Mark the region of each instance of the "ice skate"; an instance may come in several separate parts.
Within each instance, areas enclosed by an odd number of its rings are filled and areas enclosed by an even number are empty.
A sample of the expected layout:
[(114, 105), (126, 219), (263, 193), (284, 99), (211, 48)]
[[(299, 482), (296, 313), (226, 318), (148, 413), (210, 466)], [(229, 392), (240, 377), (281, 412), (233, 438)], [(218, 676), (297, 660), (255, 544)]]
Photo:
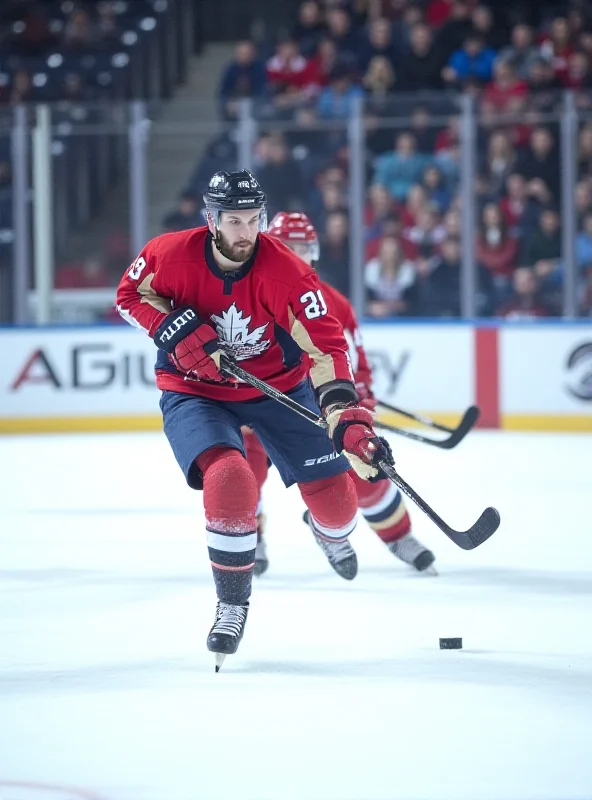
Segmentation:
[(216, 619), (208, 635), (207, 644), (208, 650), (216, 655), (215, 666), (215, 672), (219, 671), (226, 656), (236, 652), (243, 635), (249, 607), (248, 603), (241, 605), (236, 605), (218, 601), (216, 609)]
[(320, 536), (315, 530), (310, 520), (310, 513), (308, 510), (303, 513), (303, 520), (311, 529), (318, 545), (322, 549), (330, 564), (338, 575), (347, 580), (352, 580), (356, 577), (358, 569), (358, 563), (356, 554), (348, 540), (336, 542), (332, 542)]
[(269, 561), (267, 556), (265, 539), (263, 538), (265, 525), (265, 517), (262, 513), (257, 516), (258, 525), (257, 529), (258, 537), (255, 553), (254, 576), (262, 576), (267, 570), (269, 566)]
[(414, 568), (419, 572), (430, 575), (438, 575), (433, 565), (435, 558), (434, 554), (409, 533), (395, 541), (387, 544), (388, 549), (399, 559)]

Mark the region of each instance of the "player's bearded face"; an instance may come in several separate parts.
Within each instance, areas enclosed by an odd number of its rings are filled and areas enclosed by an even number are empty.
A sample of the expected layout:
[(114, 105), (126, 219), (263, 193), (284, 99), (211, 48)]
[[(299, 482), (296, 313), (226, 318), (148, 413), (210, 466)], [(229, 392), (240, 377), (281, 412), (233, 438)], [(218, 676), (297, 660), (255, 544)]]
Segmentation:
[(253, 211), (247, 212), (240, 211), (226, 219), (222, 218), (216, 232), (214, 239), (215, 246), (224, 257), (234, 262), (241, 263), (249, 259), (253, 252), (256, 243), (259, 227), (259, 214), (253, 215)]

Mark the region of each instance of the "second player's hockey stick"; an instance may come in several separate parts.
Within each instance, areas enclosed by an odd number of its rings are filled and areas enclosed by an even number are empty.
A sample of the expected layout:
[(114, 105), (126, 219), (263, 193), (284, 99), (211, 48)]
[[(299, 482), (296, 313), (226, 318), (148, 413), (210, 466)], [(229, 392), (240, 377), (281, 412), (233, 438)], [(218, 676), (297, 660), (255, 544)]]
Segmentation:
[(448, 432), (450, 436), (440, 440), (434, 439), (393, 426), (384, 423), (377, 419), (376, 426), (411, 439), (443, 449), (451, 449), (457, 446), (469, 432), (479, 418), (480, 410), (477, 406), (470, 406), (465, 412), (457, 428), (451, 428), (439, 424), (429, 418), (404, 411), (381, 401), (377, 401), (377, 406), (398, 414), (440, 431)]
[[(392, 482), (422, 510), (446, 536), (452, 540), (456, 545), (465, 550), (470, 550), (477, 547), (493, 535), (500, 525), (500, 514), (494, 507), (487, 507), (474, 525), (466, 531), (458, 531), (450, 527), (415, 491), (395, 470), (394, 463), (383, 460), (379, 465)], [(235, 363), (222, 356), (221, 361), (221, 370), (241, 380), (257, 389), (267, 396), (279, 402), (312, 423), (326, 430), (327, 426), (325, 421), (315, 412), (308, 409), (285, 394), (247, 372)]]

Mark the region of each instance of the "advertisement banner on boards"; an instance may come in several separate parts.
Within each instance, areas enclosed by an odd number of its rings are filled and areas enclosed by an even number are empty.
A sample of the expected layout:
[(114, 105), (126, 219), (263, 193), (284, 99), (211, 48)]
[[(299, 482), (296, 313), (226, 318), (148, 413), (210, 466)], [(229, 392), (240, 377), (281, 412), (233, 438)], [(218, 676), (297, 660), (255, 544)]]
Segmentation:
[(527, 328), (508, 327), (499, 330), (500, 357), (500, 403), (503, 417), (511, 426), (513, 417), (519, 421), (522, 417), (549, 418), (549, 424), (553, 426), (553, 418), (572, 420), (576, 428), (580, 423), (585, 427), (587, 417), (592, 425), (592, 325), (555, 325), (547, 327)]
[(375, 395), (380, 398), (420, 413), (460, 415), (469, 405), (473, 404), (475, 395), (474, 336), (471, 326), (454, 326), (401, 324), (393, 325), (362, 325), (362, 338), (373, 371)]
[(155, 385), (153, 367), (156, 354), (156, 347), (145, 334), (131, 328), (98, 327), (49, 330), (0, 331), (0, 349), (3, 365), (0, 395), (0, 417), (5, 418), (66, 416), (158, 414), (159, 393)]

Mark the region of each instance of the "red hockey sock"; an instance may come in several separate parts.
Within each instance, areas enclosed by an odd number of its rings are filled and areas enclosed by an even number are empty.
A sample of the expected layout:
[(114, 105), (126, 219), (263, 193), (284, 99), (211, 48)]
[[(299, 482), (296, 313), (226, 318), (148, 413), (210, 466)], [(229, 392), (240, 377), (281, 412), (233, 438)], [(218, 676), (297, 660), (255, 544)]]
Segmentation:
[(261, 490), (268, 476), (268, 456), (256, 434), (247, 428), (243, 428), (242, 430), (247, 462), (256, 478), (259, 490)]
[(244, 604), (251, 594), (251, 584), (257, 535), (256, 509), (259, 493), (255, 476), (239, 451), (223, 447), (215, 447), (198, 456), (197, 463), (203, 474), (203, 498), (207, 528), (207, 541), (218, 598), (225, 603)]
[(394, 542), (411, 531), (411, 521), (402, 496), (398, 488), (390, 480), (380, 480), (372, 483), (361, 479), (351, 470), (350, 474), (355, 485), (358, 497), (360, 511), (368, 523), (383, 542), (388, 543)]
[(329, 539), (338, 541), (346, 539), (356, 526), (357, 518), (357, 497), (354, 485), (347, 472), (335, 476), (307, 483), (298, 483), (302, 497), (308, 508), (314, 520), (317, 532)]

